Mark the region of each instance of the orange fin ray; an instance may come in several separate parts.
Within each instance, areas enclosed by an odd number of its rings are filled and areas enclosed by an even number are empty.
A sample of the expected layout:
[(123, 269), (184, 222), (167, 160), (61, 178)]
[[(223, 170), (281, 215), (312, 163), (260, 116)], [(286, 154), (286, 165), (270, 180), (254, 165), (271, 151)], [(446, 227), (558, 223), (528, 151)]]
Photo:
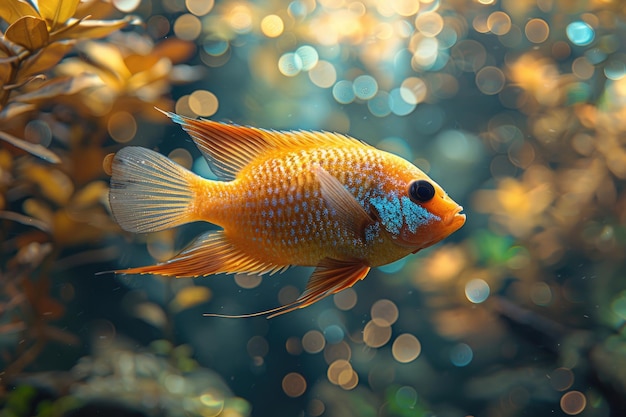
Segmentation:
[(208, 162), (211, 168), (218, 177), (223, 180), (233, 180), (239, 171), (260, 155), (271, 150), (286, 150), (290, 149), (299, 150), (312, 146), (328, 145), (339, 146), (350, 144), (366, 147), (370, 146), (356, 139), (344, 135), (327, 132), (301, 131), (276, 131), (199, 119), (192, 119), (170, 112), (157, 109), (169, 117), (174, 122), (180, 124), (185, 131), (189, 134)]
[(241, 250), (221, 231), (211, 231), (201, 235), (179, 254), (170, 260), (156, 265), (117, 270), (116, 273), (133, 274), (154, 274), (178, 277), (195, 277), (223, 273), (237, 273), (260, 274), (281, 272), (289, 267), (289, 265), (278, 265), (263, 261)]
[(112, 214), (117, 222), (124, 230), (132, 232), (151, 232), (163, 230), (197, 220), (194, 215), (193, 211), (189, 209), (194, 197), (193, 185), (199, 181), (206, 181), (160, 154), (144, 147), (124, 147), (114, 156), (111, 168), (112, 172), (111, 185), (109, 196)]
[(354, 285), (358, 281), (363, 279), (368, 273), (371, 267), (358, 260), (343, 261), (329, 258), (325, 258), (315, 269), (308, 282), (306, 289), (294, 302), (271, 309), (253, 313), (237, 315), (231, 315), (215, 313), (207, 313), (203, 315), (209, 317), (232, 318), (245, 318), (261, 316), (267, 316), (268, 319), (291, 312), (295, 310), (309, 306), (328, 296), (339, 292)]

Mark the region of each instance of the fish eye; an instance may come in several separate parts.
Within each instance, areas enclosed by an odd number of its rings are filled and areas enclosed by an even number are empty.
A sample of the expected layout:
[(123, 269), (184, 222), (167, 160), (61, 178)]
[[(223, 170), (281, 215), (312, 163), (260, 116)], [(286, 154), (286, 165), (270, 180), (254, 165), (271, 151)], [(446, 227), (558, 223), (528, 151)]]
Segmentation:
[(429, 182), (425, 180), (418, 180), (411, 183), (409, 187), (409, 195), (412, 200), (417, 203), (421, 203), (426, 202), (432, 199), (435, 195), (435, 189), (433, 185)]

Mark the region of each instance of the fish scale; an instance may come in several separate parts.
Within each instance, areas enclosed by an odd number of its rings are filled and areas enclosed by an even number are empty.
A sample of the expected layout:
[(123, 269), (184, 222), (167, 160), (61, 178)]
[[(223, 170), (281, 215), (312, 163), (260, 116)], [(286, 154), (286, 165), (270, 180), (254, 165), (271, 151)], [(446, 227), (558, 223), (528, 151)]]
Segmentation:
[(110, 170), (112, 174), (109, 198), (113, 215), (123, 229), (133, 232), (153, 232), (196, 221), (206, 221), (220, 226), (222, 230), (204, 233), (174, 258), (161, 264), (126, 269), (115, 272), (139, 274), (150, 273), (179, 277), (211, 275), (221, 273), (275, 273), (294, 265), (315, 267), (305, 290), (296, 301), (277, 308), (235, 317), (262, 315), (274, 316), (304, 307), (353, 285), (366, 276), (371, 268), (389, 263), (436, 243), (461, 227), (466, 220), (461, 207), (451, 200), (442, 188), (410, 162), (346, 136), (329, 132), (277, 131), (192, 119), (164, 112), (188, 132), (220, 180), (214, 181), (201, 178), (154, 151), (137, 147), (125, 147), (112, 158)]
[[(363, 241), (338, 228), (320, 194), (319, 183), (313, 179), (307, 167), (315, 163), (345, 184), (354, 184), (350, 191), (365, 210), (370, 210), (365, 204), (367, 195), (384, 193), (385, 183), (390, 182), (379, 170), (380, 158), (373, 152), (360, 149), (342, 148), (294, 152), (253, 162), (247, 171), (240, 173), (244, 181), (236, 180), (230, 184), (229, 191), (233, 204), (243, 206), (243, 211), (235, 213), (225, 208), (219, 216), (211, 220), (239, 238), (239, 243), (262, 251), (272, 262), (314, 266), (325, 257), (333, 255), (340, 258), (367, 258), (368, 252)], [(377, 184), (377, 192), (371, 189), (373, 184)], [(211, 212), (220, 211), (213, 206)], [(371, 235), (370, 240), (377, 236)]]

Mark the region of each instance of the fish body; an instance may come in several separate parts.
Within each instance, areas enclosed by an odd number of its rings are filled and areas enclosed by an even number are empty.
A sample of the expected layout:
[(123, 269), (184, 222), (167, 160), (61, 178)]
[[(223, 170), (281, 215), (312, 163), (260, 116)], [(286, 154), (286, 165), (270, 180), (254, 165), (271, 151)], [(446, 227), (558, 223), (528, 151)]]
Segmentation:
[(447, 196), (444, 190), (410, 162), (347, 136), (328, 132), (274, 131), (187, 118), (171, 113), (165, 113), (174, 121), (182, 125), (200, 149), (220, 181), (203, 179), (155, 152), (139, 147), (122, 148), (113, 158), (110, 200), (113, 215), (123, 229), (134, 232), (158, 231), (193, 221), (207, 221), (220, 226), (223, 230), (205, 233), (173, 259), (161, 264), (118, 271), (126, 273), (150, 273), (173, 276), (201, 276), (220, 273), (274, 273), (295, 265), (316, 267), (304, 293), (293, 303), (252, 315), (271, 313), (276, 315), (309, 305), (328, 295), (349, 287), (366, 276), (370, 268), (387, 264), (436, 243), (461, 227), (466, 220), (461, 207)]

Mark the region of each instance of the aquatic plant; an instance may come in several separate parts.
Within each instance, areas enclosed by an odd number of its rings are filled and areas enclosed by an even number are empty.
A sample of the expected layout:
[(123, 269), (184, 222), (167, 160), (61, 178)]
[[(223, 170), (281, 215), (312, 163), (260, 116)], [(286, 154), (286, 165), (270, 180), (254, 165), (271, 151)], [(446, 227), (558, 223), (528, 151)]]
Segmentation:
[(44, 373), (23, 377), (14, 382), (17, 387), (6, 396), (0, 416), (9, 417), (81, 415), (105, 412), (115, 415), (130, 413), (146, 416), (219, 416), (244, 417), (250, 415), (250, 406), (244, 399), (234, 396), (223, 380), (218, 374), (200, 366), (191, 356), (192, 350), (187, 345), (173, 346), (166, 340), (155, 340), (146, 349), (139, 349), (128, 341), (104, 338), (94, 341), (93, 353), (80, 358), (71, 370), (48, 374)]
[[(124, 123), (123, 135), (129, 127), (138, 128), (133, 116), (155, 105), (169, 107), (167, 96), (173, 82), (185, 82), (194, 78), (188, 69), (186, 77), (177, 76), (176, 62), (185, 59), (194, 49), (189, 43), (179, 40), (156, 42), (149, 37), (132, 31), (118, 32), (141, 22), (137, 16), (104, 19), (117, 12), (113, 4), (107, 1), (53, 0), (34, 4), (19, 0), (7, 0), (0, 4), (1, 33), (0, 40), (0, 213), (2, 248), (2, 262), (0, 266), (0, 329), (3, 369), (0, 373), (0, 392), (7, 383), (38, 357), (50, 341), (70, 345), (79, 343), (78, 337), (52, 324), (64, 316), (66, 303), (74, 296), (71, 282), (59, 280), (58, 271), (114, 256), (110, 249), (102, 245), (101, 238), (118, 229), (110, 219), (101, 165), (106, 152), (107, 132), (120, 132), (119, 123)], [(76, 54), (82, 54), (81, 64), (76, 62)], [(102, 52), (107, 52), (107, 59), (102, 59)]]

